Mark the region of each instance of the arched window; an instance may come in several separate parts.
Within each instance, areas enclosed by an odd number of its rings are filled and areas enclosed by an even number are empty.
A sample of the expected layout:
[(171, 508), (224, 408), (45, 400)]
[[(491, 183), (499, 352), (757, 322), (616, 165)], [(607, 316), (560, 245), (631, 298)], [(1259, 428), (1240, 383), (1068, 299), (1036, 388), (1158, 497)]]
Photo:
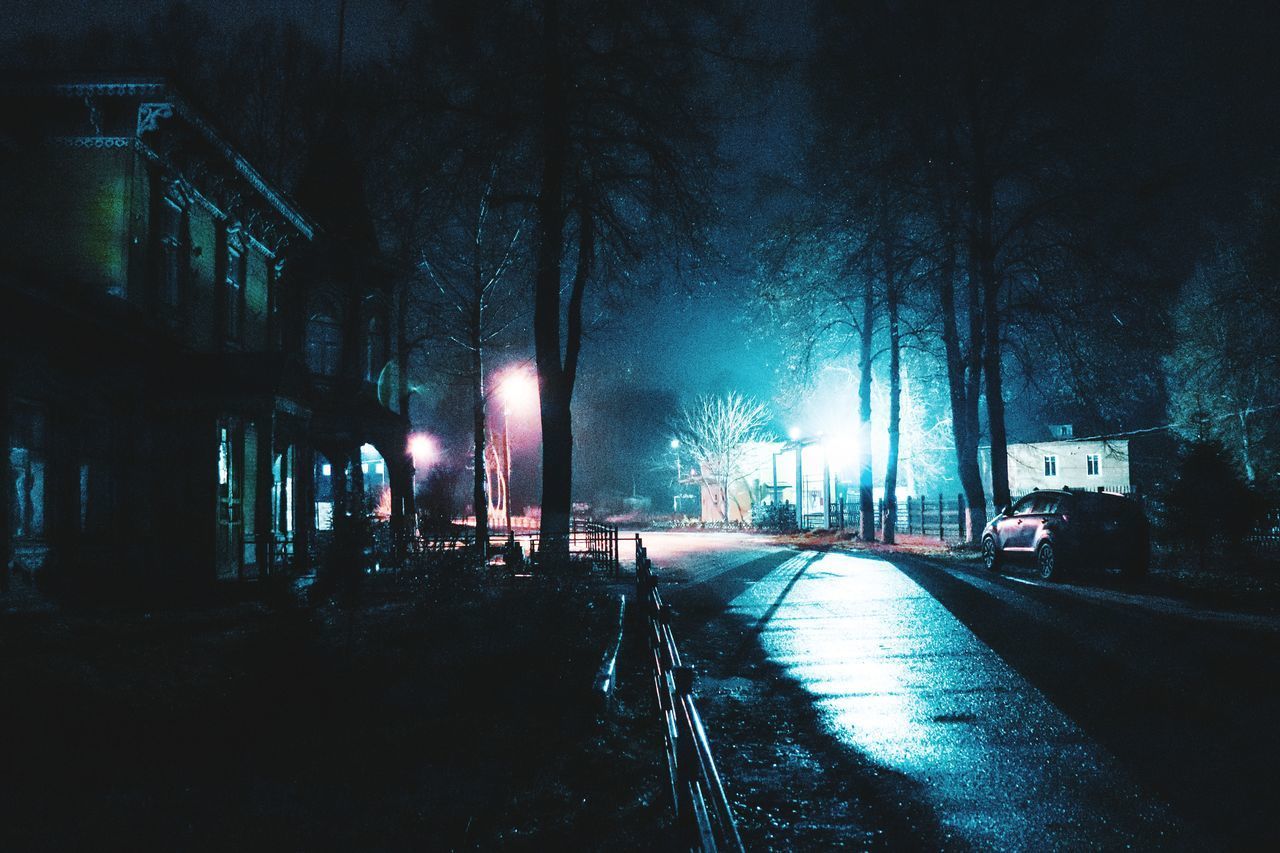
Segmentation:
[(322, 312), (312, 316), (308, 323), (306, 333), (306, 356), (308, 366), (313, 373), (329, 376), (336, 375), (341, 347), (341, 329), (337, 321), (327, 313)]

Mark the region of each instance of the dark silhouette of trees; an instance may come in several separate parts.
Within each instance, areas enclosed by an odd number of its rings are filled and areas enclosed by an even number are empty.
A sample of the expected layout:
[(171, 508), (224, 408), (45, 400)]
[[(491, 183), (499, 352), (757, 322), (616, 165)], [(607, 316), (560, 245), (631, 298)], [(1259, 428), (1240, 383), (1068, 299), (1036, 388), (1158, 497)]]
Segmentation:
[(454, 157), (471, 158), (478, 143), (502, 153), (510, 179), (494, 203), (519, 205), (528, 211), (532, 282), (532, 333), (539, 383), (543, 445), (542, 530), (545, 556), (553, 560), (567, 548), (572, 491), (573, 435), (571, 407), (590, 307), (633, 287), (638, 270), (661, 259), (674, 276), (692, 268), (714, 198), (711, 190), (714, 147), (710, 124), (715, 115), (702, 82), (714, 54), (704, 49), (722, 26), (707, 10), (676, 3), (575, 3), (543, 0), (519, 4), (491, 3), (435, 8), (416, 38), (424, 72), (419, 90), (406, 99), (421, 116), (439, 124), (435, 135), (450, 142)]
[(472, 420), (472, 500), (476, 522), (477, 556), (482, 563), (486, 558), (488, 535), (488, 403), (496, 387), (489, 382), (488, 358), (494, 350), (513, 343), (517, 335), (516, 325), (527, 303), (515, 289), (521, 271), (523, 222), (514, 215), (519, 211), (492, 205), (498, 177), (496, 166), (479, 184), (460, 175), (454, 188), (440, 192), (450, 208), (419, 250), (418, 266), (424, 279), (408, 295), (410, 314), (419, 318), (418, 335), (409, 341), (410, 346), (433, 345), (433, 366), (467, 382)]
[(1173, 322), (1174, 344), (1165, 362), (1171, 418), (1177, 431), (1188, 438), (1217, 440), (1238, 465), (1249, 485), (1274, 483), (1280, 463), (1280, 430), (1276, 426), (1280, 403), (1275, 377), (1280, 374), (1280, 347), (1276, 333), (1280, 326), (1280, 286), (1277, 282), (1275, 244), (1277, 217), (1274, 197), (1259, 192), (1250, 199), (1240, 220), (1229, 230), (1219, 227), (1217, 240), (1180, 289)]
[(1258, 493), (1245, 481), (1230, 454), (1218, 441), (1203, 437), (1190, 442), (1181, 455), (1174, 479), (1163, 495), (1165, 532), (1170, 538), (1187, 544), (1195, 549), (1201, 570), (1207, 569), (1211, 547), (1219, 543), (1235, 547), (1253, 530), (1263, 511), (1263, 504)]

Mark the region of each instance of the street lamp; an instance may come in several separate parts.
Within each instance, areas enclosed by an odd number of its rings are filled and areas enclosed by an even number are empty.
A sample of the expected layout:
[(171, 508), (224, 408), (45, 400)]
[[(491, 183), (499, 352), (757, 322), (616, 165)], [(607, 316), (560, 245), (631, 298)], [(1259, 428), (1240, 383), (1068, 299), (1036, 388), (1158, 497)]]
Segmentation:
[(512, 410), (525, 411), (536, 406), (538, 399), (538, 386), (536, 378), (524, 367), (516, 367), (508, 370), (499, 381), (498, 391), (503, 403), (503, 454), (505, 465), (504, 493), (503, 498), (506, 526), (510, 536), (511, 530), (511, 514), (510, 509), (512, 464), (510, 438), (510, 416)]

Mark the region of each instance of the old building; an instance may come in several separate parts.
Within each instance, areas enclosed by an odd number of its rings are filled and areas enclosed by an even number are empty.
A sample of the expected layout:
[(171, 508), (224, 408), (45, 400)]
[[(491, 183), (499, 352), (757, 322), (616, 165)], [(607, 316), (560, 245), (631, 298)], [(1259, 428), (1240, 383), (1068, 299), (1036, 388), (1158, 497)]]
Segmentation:
[(118, 79), (7, 85), (0, 94), (0, 208), (4, 235), (0, 266), (0, 425), (6, 444), (0, 551), (5, 586), (43, 580), (68, 592), (144, 585), (149, 588), (196, 587), (217, 580), (256, 578), (287, 567), (302, 571), (316, 559), (314, 472), (324, 463), (349, 476), (335, 487), (344, 511), (359, 511), (361, 447), (373, 444), (385, 459), (391, 519), (402, 542), (409, 523), (412, 489), (391, 302), (385, 286), (369, 278), (375, 246), (353, 247), (272, 186), (162, 79)]
[[(1037, 489), (1052, 489), (1069, 488), (1093, 491), (1101, 489), (1126, 493), (1132, 490), (1130, 463), (1130, 440), (1126, 436), (1075, 438), (1071, 425), (1054, 425), (1049, 427), (1043, 440), (1010, 443), (1007, 448), (1009, 486), (1011, 494), (1016, 498)], [(990, 447), (982, 447), (980, 455), (980, 466), (986, 490), (990, 495)]]

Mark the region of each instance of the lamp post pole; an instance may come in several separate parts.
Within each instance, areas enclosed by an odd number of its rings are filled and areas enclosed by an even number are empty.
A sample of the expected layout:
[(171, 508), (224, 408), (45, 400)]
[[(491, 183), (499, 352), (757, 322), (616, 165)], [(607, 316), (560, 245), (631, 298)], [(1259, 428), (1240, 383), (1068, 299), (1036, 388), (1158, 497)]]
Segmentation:
[(505, 469), (504, 504), (506, 526), (510, 536), (512, 532), (510, 507), (511, 495), (511, 477), (512, 469), (509, 433), (509, 409), (504, 407), (503, 411), (504, 419), (504, 449)]
[(673, 491), (673, 514), (678, 513), (679, 509), (678, 504), (680, 491), (681, 471), (679, 451), (680, 445), (679, 439), (673, 438), (670, 443), (675, 459), (677, 477), (675, 487)]

